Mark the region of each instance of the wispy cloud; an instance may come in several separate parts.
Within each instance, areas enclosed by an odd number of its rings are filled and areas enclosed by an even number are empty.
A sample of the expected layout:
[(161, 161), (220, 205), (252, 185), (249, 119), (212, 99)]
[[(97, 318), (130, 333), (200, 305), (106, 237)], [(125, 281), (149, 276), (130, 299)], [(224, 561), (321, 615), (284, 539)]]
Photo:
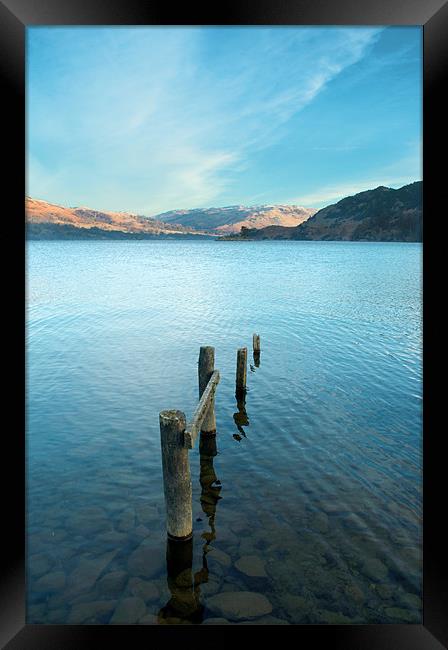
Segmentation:
[[(250, 187), (258, 157), (271, 148), (283, 144), (294, 134), (289, 125), (326, 90), (339, 75), (363, 59), (381, 36), (382, 28), (226, 28), (130, 28), (77, 29), (40, 28), (30, 30), (28, 102), (29, 148), (29, 192), (53, 200), (152, 214), (173, 208), (194, 207), (226, 202), (242, 178), (247, 179), (247, 197), (260, 194), (260, 187)], [(355, 146), (340, 144), (342, 150)]]

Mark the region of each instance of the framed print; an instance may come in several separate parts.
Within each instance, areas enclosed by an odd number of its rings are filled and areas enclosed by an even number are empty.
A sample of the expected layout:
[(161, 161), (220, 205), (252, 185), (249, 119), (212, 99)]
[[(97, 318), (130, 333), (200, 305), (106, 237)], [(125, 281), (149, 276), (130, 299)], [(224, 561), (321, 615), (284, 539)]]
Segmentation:
[(1, 0), (1, 61), (9, 145), (5, 188), (7, 233), (16, 244), (14, 277), (24, 290), (25, 318), (10, 319), (24, 357), (14, 353), (14, 393), (25, 397), (14, 412), (24, 412), (23, 436), (16, 426), (8, 435), (7, 464), (15, 470), (4, 488), (6, 542), (2, 580), (2, 642), (5, 648), (96, 647), (112, 639), (124, 644), (199, 642), (196, 634), (207, 634), (219, 646), (245, 635), (285, 635), (292, 643), (315, 643), (347, 649), (438, 649), (448, 644), (442, 522), (444, 464), (431, 381), (423, 381), (423, 332), (426, 358), (437, 355), (426, 290), (432, 278), (427, 259), (434, 235), (442, 168), (432, 162), (442, 153), (446, 102), (441, 96), (447, 57), (448, 6), (440, 0), (372, 3), (290, 1), (173, 12), (158, 3)]

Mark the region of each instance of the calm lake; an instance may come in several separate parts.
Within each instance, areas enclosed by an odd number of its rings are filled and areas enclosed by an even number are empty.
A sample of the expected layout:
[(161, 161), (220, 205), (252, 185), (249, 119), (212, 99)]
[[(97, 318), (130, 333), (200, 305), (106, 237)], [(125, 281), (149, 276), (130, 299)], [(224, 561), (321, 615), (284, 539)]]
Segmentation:
[[(27, 623), (248, 623), (264, 624), (343, 623), (421, 623), (422, 319), (422, 244), (317, 242), (224, 242), (223, 241), (27, 242)], [(183, 573), (174, 581), (167, 573), (167, 552), (158, 413), (171, 407), (192, 415), (198, 400), (197, 363), (200, 345), (213, 345), (221, 378), (216, 397), (217, 438), (190, 451), (193, 492), (194, 535)], [(245, 404), (235, 400), (236, 350), (248, 346), (248, 390)], [(262, 351), (258, 365), (252, 359), (252, 333), (260, 333)]]

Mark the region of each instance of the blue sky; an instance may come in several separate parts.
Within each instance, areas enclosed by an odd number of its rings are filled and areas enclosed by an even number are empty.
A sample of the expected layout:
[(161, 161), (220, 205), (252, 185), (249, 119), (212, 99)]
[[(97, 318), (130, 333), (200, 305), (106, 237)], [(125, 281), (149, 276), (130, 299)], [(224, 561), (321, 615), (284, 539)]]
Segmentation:
[(421, 179), (422, 28), (418, 27), (296, 27), (99, 27), (27, 27), (27, 195), (57, 203), (153, 215), (170, 209), (247, 204), (290, 203), (319, 208), (350, 194), (381, 185), (396, 187)]

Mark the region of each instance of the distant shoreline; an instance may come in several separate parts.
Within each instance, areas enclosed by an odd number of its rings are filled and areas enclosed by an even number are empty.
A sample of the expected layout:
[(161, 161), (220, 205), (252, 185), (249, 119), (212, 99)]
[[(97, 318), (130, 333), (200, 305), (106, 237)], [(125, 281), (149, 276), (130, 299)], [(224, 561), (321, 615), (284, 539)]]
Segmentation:
[(230, 242), (251, 243), (266, 243), (266, 242), (278, 244), (290, 243), (310, 244), (317, 243), (348, 244), (376, 244), (380, 243), (385, 244), (418, 244), (422, 245), (423, 241), (393, 240), (304, 240), (280, 239), (219, 239), (215, 237), (199, 236), (193, 236), (189, 237), (181, 236), (153, 236), (151, 237), (113, 237), (109, 238), (105, 237), (90, 237), (85, 238), (81, 237), (60, 238), (30, 237), (25, 238), (26, 243), (31, 242), (90, 242), (94, 243), (103, 242), (107, 243), (120, 242), (178, 242), (182, 241), (197, 242), (210, 242), (212, 241), (222, 243)]

